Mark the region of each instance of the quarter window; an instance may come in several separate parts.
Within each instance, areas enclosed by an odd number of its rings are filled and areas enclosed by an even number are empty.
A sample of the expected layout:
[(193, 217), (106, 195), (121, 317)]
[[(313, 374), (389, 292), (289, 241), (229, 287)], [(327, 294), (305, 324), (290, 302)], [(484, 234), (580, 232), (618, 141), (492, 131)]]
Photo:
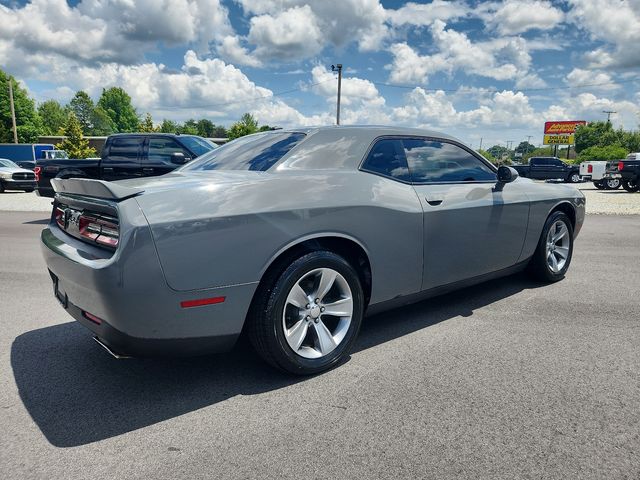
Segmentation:
[(410, 173), (414, 183), (451, 182), (464, 182), (493, 181), (497, 179), (495, 172), (486, 164), (466, 150), (456, 145), (442, 141), (419, 139), (403, 139), (402, 142)]
[(362, 168), (367, 171), (394, 178), (403, 181), (410, 182), (411, 180), (407, 163), (403, 150), (401, 140), (397, 139), (381, 139), (376, 142), (370, 151), (364, 163)]

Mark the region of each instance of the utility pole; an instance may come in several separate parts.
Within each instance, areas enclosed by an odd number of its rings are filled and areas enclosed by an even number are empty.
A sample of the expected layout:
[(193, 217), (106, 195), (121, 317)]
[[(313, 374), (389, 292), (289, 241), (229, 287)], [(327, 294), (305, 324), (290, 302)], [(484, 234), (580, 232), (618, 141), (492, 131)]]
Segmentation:
[(10, 109), (12, 120), (13, 133), (14, 143), (18, 144), (16, 121), (14, 103), (12, 84), (12, 77), (8, 76), (9, 86)]
[(482, 150), (483, 137), (480, 138), (479, 150)]
[(610, 123), (610, 118), (611, 114), (617, 114), (617, 112), (615, 111), (602, 111), (602, 113), (606, 113), (607, 115), (607, 123)]
[(340, 126), (340, 112), (341, 92), (342, 70), (342, 64), (335, 65), (331, 65), (332, 71), (338, 71), (338, 82), (337, 101), (336, 124)]
[(531, 144), (530, 143), (530, 139), (532, 138), (532, 135), (528, 135), (527, 138), (527, 143)]

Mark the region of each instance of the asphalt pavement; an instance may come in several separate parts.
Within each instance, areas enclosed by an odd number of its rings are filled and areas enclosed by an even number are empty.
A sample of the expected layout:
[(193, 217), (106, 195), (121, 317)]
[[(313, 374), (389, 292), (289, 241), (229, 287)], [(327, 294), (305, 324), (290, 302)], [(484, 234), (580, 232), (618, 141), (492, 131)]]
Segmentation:
[(640, 216), (587, 216), (567, 278), (553, 286), (534, 283), (522, 273), (366, 319), (351, 359), (333, 371), (311, 378), (289, 377), (264, 366), (245, 344), (225, 355), (173, 360), (114, 360), (98, 347), (84, 328), (72, 321), (53, 298), (50, 280), (40, 254), (38, 238), (46, 213), (0, 212), (0, 476), (5, 479), (343, 478), (594, 478), (640, 479)]

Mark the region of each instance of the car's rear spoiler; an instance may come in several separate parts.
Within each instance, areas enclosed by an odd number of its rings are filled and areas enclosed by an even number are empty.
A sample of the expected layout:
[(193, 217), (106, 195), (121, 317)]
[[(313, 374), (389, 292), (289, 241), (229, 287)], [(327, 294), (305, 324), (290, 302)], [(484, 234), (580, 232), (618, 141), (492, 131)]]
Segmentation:
[(140, 194), (144, 189), (128, 187), (100, 180), (75, 178), (67, 179), (59, 179), (53, 178), (51, 183), (55, 192), (60, 193), (76, 194), (86, 196), (118, 201)]

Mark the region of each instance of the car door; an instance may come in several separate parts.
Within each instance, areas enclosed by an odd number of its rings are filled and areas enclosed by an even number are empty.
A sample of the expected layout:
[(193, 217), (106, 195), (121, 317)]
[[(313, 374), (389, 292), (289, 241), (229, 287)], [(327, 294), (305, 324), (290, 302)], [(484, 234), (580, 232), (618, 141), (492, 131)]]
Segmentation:
[(141, 163), (143, 176), (147, 176), (162, 175), (171, 172), (181, 164), (172, 162), (173, 153), (183, 153), (185, 162), (191, 158), (191, 153), (171, 137), (155, 137), (151, 136), (148, 140), (145, 150), (146, 154), (143, 155)]
[(142, 176), (140, 159), (145, 138), (144, 136), (138, 136), (125, 135), (112, 138), (109, 147), (102, 158), (101, 167), (101, 178), (110, 181), (120, 180), (130, 178), (136, 178)]
[(530, 161), (530, 166), (531, 178), (536, 179), (544, 179), (548, 178), (549, 173), (548, 171), (548, 167), (546, 159), (536, 158), (532, 158)]
[(423, 290), (445, 285), (500, 270), (516, 264), (520, 256), (527, 230), (529, 207), (528, 199), (517, 182), (498, 185), (496, 171), (489, 163), (467, 148), (453, 141), (434, 138), (403, 138), (402, 143), (413, 185), (423, 206), (424, 250), (423, 275)]

